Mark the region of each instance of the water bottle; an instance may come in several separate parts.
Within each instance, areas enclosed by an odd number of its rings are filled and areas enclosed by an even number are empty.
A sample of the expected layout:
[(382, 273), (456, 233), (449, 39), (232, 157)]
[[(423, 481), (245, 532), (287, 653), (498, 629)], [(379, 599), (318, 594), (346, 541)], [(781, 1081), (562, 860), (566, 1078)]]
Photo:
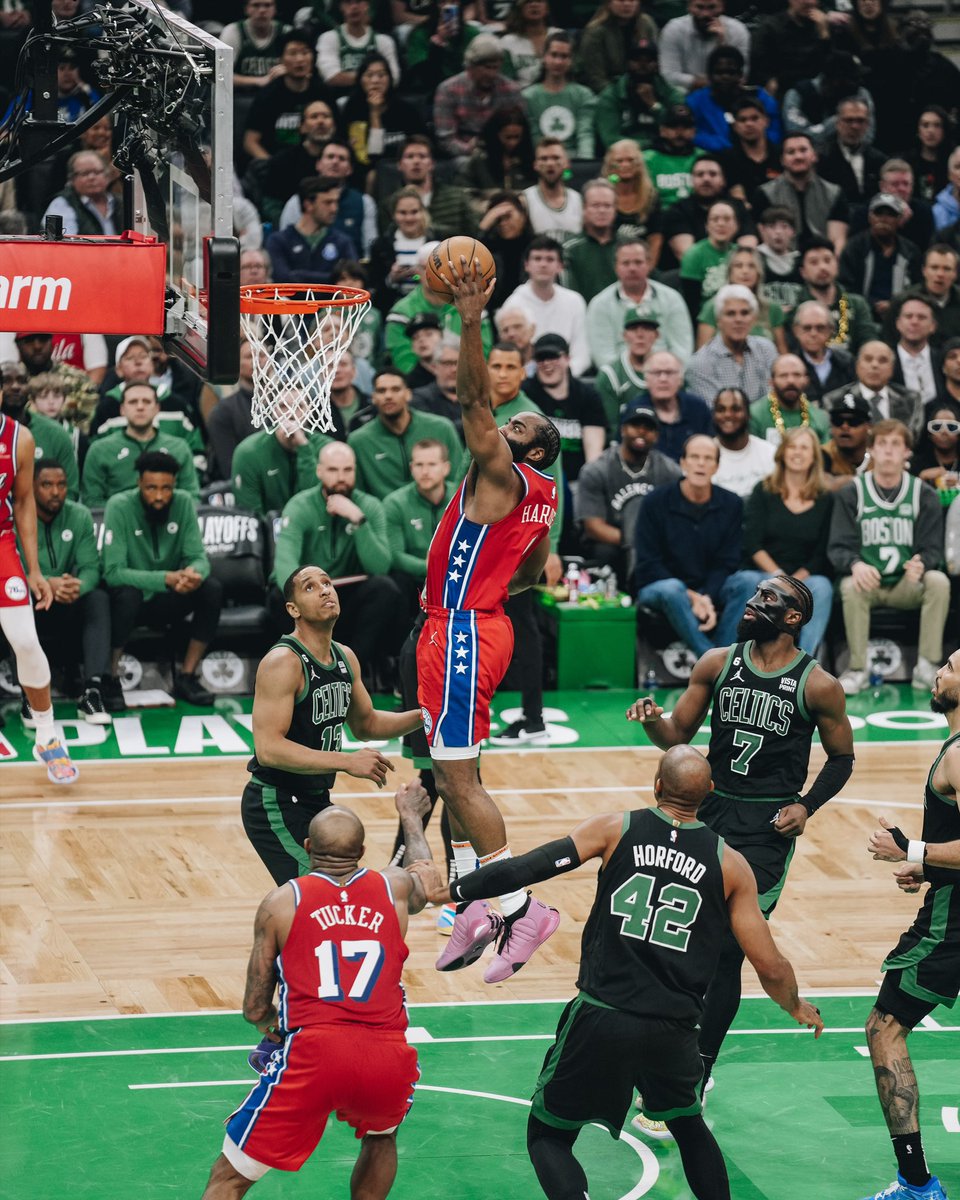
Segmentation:
[(651, 693), (656, 689), (658, 682), (656, 671), (651, 665), (644, 675), (643, 688), (646, 693)]
[(616, 601), (619, 593), (617, 580), (614, 572), (610, 571), (605, 582), (605, 598), (609, 601)]
[(578, 586), (577, 584), (578, 599), (582, 599), (591, 594), (592, 588), (591, 579), (588, 571), (585, 569), (578, 571)]
[(873, 699), (876, 700), (880, 697), (881, 691), (884, 684), (884, 677), (876, 664), (871, 664), (869, 668), (869, 685), (871, 689)]
[(566, 576), (566, 583), (568, 591), (568, 600), (573, 603), (577, 603), (579, 596), (580, 573), (579, 566), (575, 563), (571, 562), (568, 566)]

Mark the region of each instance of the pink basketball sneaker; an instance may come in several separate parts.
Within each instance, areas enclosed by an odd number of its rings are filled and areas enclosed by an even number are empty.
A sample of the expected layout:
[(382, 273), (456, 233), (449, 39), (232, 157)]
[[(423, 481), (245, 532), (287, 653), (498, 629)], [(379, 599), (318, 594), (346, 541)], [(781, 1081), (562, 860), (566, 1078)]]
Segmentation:
[(455, 916), (449, 942), (437, 960), (435, 966), (438, 971), (449, 971), (458, 970), (475, 962), (503, 930), (503, 918), (484, 900), (475, 900)]
[(534, 953), (556, 930), (560, 922), (560, 916), (557, 910), (530, 896), (526, 911), (511, 922), (505, 922), (504, 929), (497, 952), (484, 974), (484, 981), (488, 983), (502, 982), (508, 979), (525, 965)]

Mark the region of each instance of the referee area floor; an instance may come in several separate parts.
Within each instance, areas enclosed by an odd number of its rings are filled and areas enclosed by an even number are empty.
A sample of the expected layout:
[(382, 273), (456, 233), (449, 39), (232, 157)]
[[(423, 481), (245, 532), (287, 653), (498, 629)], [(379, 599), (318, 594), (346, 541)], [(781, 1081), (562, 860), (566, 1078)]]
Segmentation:
[[(222, 1122), (255, 1082), (245, 1057), (255, 1038), (239, 1013), (199, 1013), (187, 1015), (11, 1022), (0, 1025), (0, 1088), (7, 1101), (0, 1139), (0, 1196), (5, 1200), (117, 1200), (128, 1197), (199, 1197), (222, 1140)], [(821, 1040), (795, 1026), (767, 998), (745, 998), (721, 1059), (705, 1114), (724, 1151), (735, 1200), (856, 1200), (883, 1187), (894, 1177), (894, 1159), (878, 1106), (862, 1028), (873, 994), (826, 994), (817, 999), (827, 1026)], [(399, 1134), (399, 1174), (391, 1195), (396, 1200), (533, 1200), (541, 1194), (525, 1151), (526, 1108), (562, 1005), (558, 1002), (412, 1005), (409, 1036), (419, 1052), (421, 1078), (412, 1110)], [(938, 1008), (909, 1039), (921, 1087), (924, 1140), (928, 1160), (951, 1195), (960, 1193), (960, 1029), (955, 1013)], [(576, 1150), (588, 1173), (591, 1200), (690, 1200), (673, 1143), (649, 1143), (630, 1129), (629, 1120), (618, 1142), (596, 1126), (583, 1130)], [(250, 1193), (259, 1197), (346, 1197), (358, 1145), (349, 1129), (331, 1119), (325, 1138), (298, 1176), (273, 1171)]]

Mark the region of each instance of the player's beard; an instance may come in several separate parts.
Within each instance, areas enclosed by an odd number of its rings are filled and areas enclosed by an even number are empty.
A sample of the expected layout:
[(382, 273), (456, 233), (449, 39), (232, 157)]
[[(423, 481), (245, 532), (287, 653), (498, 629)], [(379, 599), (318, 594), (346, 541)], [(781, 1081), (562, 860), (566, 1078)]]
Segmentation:
[(513, 460), (516, 463), (522, 462), (526, 454), (530, 448), (529, 444), (516, 442), (507, 436), (505, 439), (510, 448)]
[(172, 501), (161, 508), (155, 508), (150, 505), (145, 505), (144, 508), (148, 522), (158, 525), (163, 523), (167, 518), (171, 507)]
[(756, 612), (752, 621), (746, 621), (742, 618), (738, 624), (736, 634), (738, 641), (752, 640), (757, 644), (764, 644), (772, 641), (779, 637), (782, 631), (765, 615)]
[(960, 703), (960, 692), (955, 691), (952, 693), (941, 693), (937, 696), (931, 697), (930, 704), (930, 708), (934, 713), (945, 714), (952, 711), (957, 708)]

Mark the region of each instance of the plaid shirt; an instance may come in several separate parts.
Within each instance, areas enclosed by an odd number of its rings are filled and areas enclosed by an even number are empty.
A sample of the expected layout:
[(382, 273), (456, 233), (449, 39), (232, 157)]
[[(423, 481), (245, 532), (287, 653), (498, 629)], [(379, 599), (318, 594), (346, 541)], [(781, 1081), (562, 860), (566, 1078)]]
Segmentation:
[(496, 78), (492, 92), (483, 94), (477, 91), (468, 73), (465, 71), (445, 81), (437, 88), (434, 101), (434, 126), (439, 145), (444, 152), (452, 156), (468, 155), (473, 149), (476, 138), (485, 122), (499, 109), (516, 106), (526, 112), (526, 104), (517, 84), (500, 76)]
[(751, 403), (767, 395), (769, 389), (772, 364), (778, 355), (777, 347), (766, 338), (749, 336), (743, 351), (743, 362), (739, 364), (732, 353), (718, 333), (714, 338), (694, 354), (687, 365), (686, 380), (687, 387), (711, 406), (715, 397), (720, 390), (730, 387), (741, 388)]

